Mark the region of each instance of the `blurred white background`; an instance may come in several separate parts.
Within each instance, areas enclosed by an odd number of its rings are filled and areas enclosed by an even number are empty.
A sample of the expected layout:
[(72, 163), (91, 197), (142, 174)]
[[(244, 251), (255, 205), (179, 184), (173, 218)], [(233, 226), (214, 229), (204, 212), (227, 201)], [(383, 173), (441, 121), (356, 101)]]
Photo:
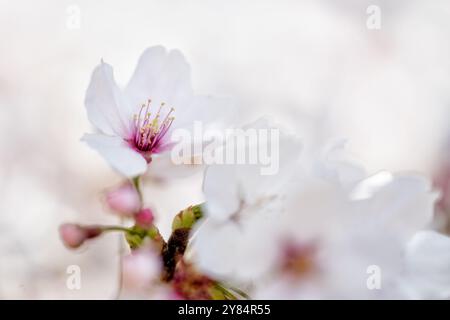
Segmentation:
[[(92, 71), (102, 58), (114, 66), (116, 79), (124, 85), (132, 72), (139, 56), (146, 47), (159, 44), (181, 50), (191, 64), (194, 87), (196, 92), (232, 96), (239, 103), (241, 122), (250, 121), (260, 115), (267, 114), (304, 137), (307, 148), (314, 150), (331, 138), (343, 137), (349, 140), (348, 148), (372, 173), (381, 169), (416, 171), (430, 175), (450, 132), (450, 2), (446, 0), (385, 0), (237, 1), (180, 1), (86, 1), (0, 1), (0, 165), (0, 298), (87, 298), (106, 299), (114, 296), (117, 284), (118, 238), (110, 234), (76, 252), (67, 251), (58, 239), (57, 226), (64, 221), (80, 221), (88, 223), (118, 222), (107, 211), (101, 201), (101, 191), (121, 180), (97, 154), (79, 141), (83, 133), (91, 130), (83, 104), (84, 94)], [(146, 199), (157, 211), (164, 232), (168, 231), (168, 217), (190, 204), (201, 201), (201, 177), (197, 176), (168, 184), (147, 184)], [(82, 289), (73, 291), (66, 288), (66, 267), (72, 264), (80, 265), (82, 272)], [(369, 30), (366, 25), (368, 5), (378, 5), (381, 10), (381, 30)], [(70, 22), (79, 8), (80, 28), (73, 28)]]

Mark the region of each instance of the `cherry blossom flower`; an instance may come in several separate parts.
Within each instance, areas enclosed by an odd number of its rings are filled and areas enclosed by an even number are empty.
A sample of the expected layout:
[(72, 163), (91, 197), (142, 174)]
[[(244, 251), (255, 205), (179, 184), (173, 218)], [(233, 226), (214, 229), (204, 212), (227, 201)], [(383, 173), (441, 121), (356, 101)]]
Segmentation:
[(415, 234), (408, 244), (405, 255), (406, 259), (406, 273), (401, 282), (408, 298), (417, 299), (450, 299), (450, 237), (439, 233), (435, 231), (428, 230), (419, 232)]
[(102, 233), (102, 229), (95, 227), (84, 227), (80, 225), (76, 224), (67, 223), (63, 224), (59, 227), (59, 231), (61, 239), (66, 247), (74, 249), (80, 247), (86, 240), (94, 238), (98, 236)]
[[(338, 172), (334, 175), (324, 174), (320, 172), (306, 171), (300, 173), (296, 184), (286, 198), (286, 214), (283, 220), (283, 235), (298, 246), (313, 244), (314, 248), (307, 259), (314, 270), (301, 275), (296, 282), (282, 272), (272, 271), (272, 280), (260, 286), (255, 292), (255, 298), (323, 299), (376, 298), (404, 298), (410, 296), (405, 289), (404, 270), (413, 267), (410, 260), (404, 258), (413, 238), (431, 223), (437, 193), (432, 190), (430, 182), (425, 178), (409, 174), (393, 174), (386, 172), (381, 172), (350, 184), (337, 183), (331, 176), (343, 176)], [(371, 267), (381, 270), (381, 287), (371, 291), (367, 283)], [(439, 260), (435, 265), (445, 265), (445, 256), (441, 254), (434, 257)]]
[(140, 58), (131, 80), (123, 90), (116, 84), (111, 66), (103, 61), (94, 70), (86, 94), (85, 103), (89, 120), (98, 129), (99, 133), (85, 134), (81, 139), (101, 154), (112, 167), (120, 173), (128, 177), (135, 177), (145, 173), (150, 162), (155, 168), (154, 175), (158, 177), (165, 177), (173, 175), (169, 152), (174, 144), (171, 138), (171, 134), (175, 128), (191, 129), (194, 120), (202, 121), (205, 126), (213, 126), (223, 120), (232, 113), (228, 100), (194, 95), (190, 82), (190, 68), (183, 55), (177, 50), (168, 51), (162, 47), (158, 46), (146, 49)]

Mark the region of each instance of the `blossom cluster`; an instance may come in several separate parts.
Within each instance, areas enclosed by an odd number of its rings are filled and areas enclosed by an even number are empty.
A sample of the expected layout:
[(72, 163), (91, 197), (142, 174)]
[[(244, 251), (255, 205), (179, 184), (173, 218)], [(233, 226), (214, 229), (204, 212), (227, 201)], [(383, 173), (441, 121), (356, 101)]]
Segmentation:
[[(243, 139), (243, 144), (233, 145), (237, 154), (244, 154), (243, 161), (203, 164), (195, 161), (201, 154), (189, 152), (190, 162), (174, 160), (174, 149), (179, 150), (179, 142), (174, 139), (179, 129), (190, 133), (199, 121), (207, 129), (220, 130), (233, 125), (233, 114), (238, 113), (229, 99), (196, 95), (191, 87), (190, 68), (183, 55), (177, 50), (168, 51), (162, 47), (150, 47), (143, 53), (127, 86), (121, 89), (114, 80), (112, 67), (103, 61), (94, 71), (86, 95), (85, 103), (89, 120), (97, 129), (96, 133), (86, 134), (82, 139), (100, 154), (125, 179), (121, 185), (106, 191), (105, 199), (111, 211), (132, 222), (132, 226), (113, 226), (65, 224), (60, 227), (60, 235), (67, 247), (75, 249), (107, 232), (122, 232), (131, 250), (122, 260), (123, 287), (134, 296), (158, 299), (345, 299), (450, 298), (450, 237), (433, 229), (435, 206), (440, 196), (427, 178), (417, 174), (381, 172), (369, 175), (364, 168), (348, 158), (343, 142), (330, 142), (314, 154), (303, 149), (301, 138), (289, 133), (265, 118), (261, 118), (241, 128), (277, 132), (276, 140), (260, 139)], [(172, 181), (174, 177), (199, 171), (203, 173), (204, 202), (183, 208), (173, 217), (172, 232), (168, 240), (162, 236), (155, 222), (153, 209), (145, 206), (141, 184), (145, 175)], [(275, 171), (263, 175), (265, 163), (244, 160), (268, 145), (277, 162)], [(200, 139), (189, 139), (189, 149), (201, 152), (207, 143)], [(225, 139), (213, 149), (222, 153), (235, 140)]]

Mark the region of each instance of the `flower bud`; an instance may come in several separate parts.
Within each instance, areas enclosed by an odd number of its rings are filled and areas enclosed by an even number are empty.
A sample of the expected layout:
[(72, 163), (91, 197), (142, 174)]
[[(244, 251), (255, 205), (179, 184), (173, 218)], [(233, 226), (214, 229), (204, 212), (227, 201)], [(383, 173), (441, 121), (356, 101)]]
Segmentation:
[(59, 229), (60, 236), (63, 242), (66, 247), (74, 249), (79, 247), (88, 239), (94, 238), (101, 234), (102, 230), (97, 227), (85, 227), (75, 224), (66, 223), (60, 226)]
[(140, 210), (135, 216), (135, 220), (137, 225), (142, 228), (147, 229), (151, 227), (153, 225), (154, 217), (152, 210), (148, 208), (147, 208)]
[(110, 209), (117, 213), (122, 215), (131, 216), (137, 212), (138, 212), (141, 207), (141, 200), (139, 195), (137, 191), (134, 186), (130, 183), (126, 183), (115, 189), (109, 191), (106, 195), (106, 202)]

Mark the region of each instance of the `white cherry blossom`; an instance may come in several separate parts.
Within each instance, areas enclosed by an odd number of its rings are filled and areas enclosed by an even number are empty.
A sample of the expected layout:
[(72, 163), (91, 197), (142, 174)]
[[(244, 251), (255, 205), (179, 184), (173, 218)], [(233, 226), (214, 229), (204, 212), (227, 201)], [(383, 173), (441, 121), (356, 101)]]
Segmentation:
[(115, 170), (128, 177), (135, 177), (145, 173), (150, 162), (155, 169), (151, 172), (155, 177), (163, 178), (172, 176), (180, 170), (174, 170), (170, 157), (170, 149), (174, 146), (170, 134), (177, 128), (184, 128), (191, 130), (192, 124), (195, 120), (202, 121), (204, 126), (211, 126), (227, 119), (232, 112), (229, 100), (195, 95), (191, 86), (190, 73), (190, 68), (181, 52), (177, 50), (168, 51), (162, 47), (158, 46), (146, 49), (139, 59), (137, 66), (128, 84), (123, 90), (116, 84), (111, 66), (103, 61), (94, 70), (86, 93), (85, 104), (90, 122), (98, 129), (99, 133), (85, 134), (83, 140), (90, 146), (99, 152)]
[[(327, 299), (402, 298), (412, 296), (405, 289), (404, 273), (409, 267), (416, 271), (411, 259), (405, 259), (405, 255), (418, 233), (430, 224), (437, 195), (432, 189), (430, 182), (425, 178), (410, 174), (392, 174), (384, 171), (350, 184), (337, 183), (331, 176), (343, 176), (337, 172), (333, 175), (310, 171), (302, 171), (298, 177), (297, 182), (286, 199), (286, 212), (283, 229), (283, 233), (290, 242), (297, 245), (312, 246), (315, 250), (310, 250), (308, 259), (312, 267), (300, 274), (291, 274), (285, 270), (273, 269), (270, 280), (266, 283), (262, 282), (255, 292), (256, 298)], [(369, 288), (367, 282), (371, 275), (369, 270), (380, 270), (380, 288)], [(436, 263), (429, 271), (445, 266), (447, 260), (442, 249), (435, 257)], [(279, 242), (282, 249), (283, 242)], [(418, 288), (414, 286), (410, 291)]]

